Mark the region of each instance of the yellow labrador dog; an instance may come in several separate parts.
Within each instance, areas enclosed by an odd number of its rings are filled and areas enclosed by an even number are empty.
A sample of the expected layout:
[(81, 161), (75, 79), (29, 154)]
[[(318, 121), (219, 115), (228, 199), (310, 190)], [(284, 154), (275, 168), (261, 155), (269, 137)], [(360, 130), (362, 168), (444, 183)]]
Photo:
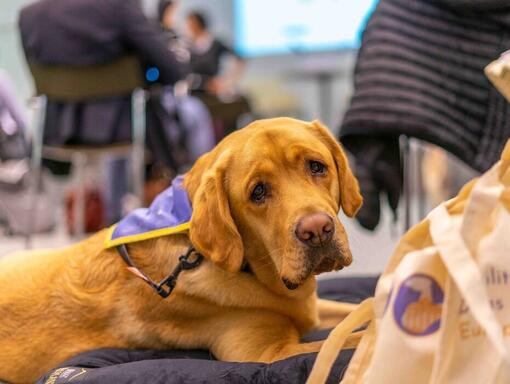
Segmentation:
[(129, 255), (138, 268), (155, 280), (161, 279), (176, 267), (179, 258), (191, 244), (205, 257), (200, 267), (182, 272), (171, 295), (164, 299), (128, 269), (116, 249), (104, 249), (105, 230), (82, 242), (60, 250), (25, 252), (3, 258), (0, 262), (0, 380), (17, 383), (34, 381), (41, 375), (64, 360), (83, 351), (104, 347), (127, 348), (207, 348), (220, 360), (269, 362), (320, 349), (320, 342), (299, 343), (303, 334), (329, 321), (337, 321), (352, 309), (351, 305), (317, 300), (315, 274), (339, 269), (350, 264), (352, 259), (345, 231), (337, 216), (341, 207), (347, 216), (353, 216), (362, 203), (357, 182), (350, 170), (345, 154), (326, 128), (316, 121), (310, 123), (287, 118), (258, 121), (224, 139), (215, 149), (200, 158), (184, 178), (184, 187), (193, 208), (189, 232), (129, 244)]

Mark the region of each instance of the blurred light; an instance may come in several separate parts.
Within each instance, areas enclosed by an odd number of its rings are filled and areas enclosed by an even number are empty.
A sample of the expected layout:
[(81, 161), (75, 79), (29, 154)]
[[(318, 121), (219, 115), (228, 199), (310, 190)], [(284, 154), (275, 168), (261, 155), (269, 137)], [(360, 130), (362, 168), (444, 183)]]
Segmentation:
[(152, 82), (154, 82), (158, 80), (160, 75), (159, 69), (155, 67), (151, 67), (147, 69), (146, 73), (146, 77), (147, 81)]
[[(334, 0), (234, 0), (235, 36), (235, 47), (237, 52), (243, 56), (261, 56), (268, 55), (326, 51), (358, 48), (361, 41), (361, 35), (368, 19), (379, 0), (358, 0), (354, 1)], [(268, 9), (278, 17), (267, 18)]]

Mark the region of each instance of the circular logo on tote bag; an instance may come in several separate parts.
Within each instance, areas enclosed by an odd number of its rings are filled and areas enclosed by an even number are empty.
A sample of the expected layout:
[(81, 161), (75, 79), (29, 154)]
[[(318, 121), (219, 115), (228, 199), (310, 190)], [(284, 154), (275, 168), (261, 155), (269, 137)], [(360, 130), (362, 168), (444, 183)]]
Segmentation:
[(428, 275), (424, 274), (415, 274), (403, 281), (398, 290), (394, 303), (393, 310), (396, 323), (406, 333), (417, 336), (423, 336), (431, 334), (439, 329), (444, 295), (443, 291), (435, 279)]

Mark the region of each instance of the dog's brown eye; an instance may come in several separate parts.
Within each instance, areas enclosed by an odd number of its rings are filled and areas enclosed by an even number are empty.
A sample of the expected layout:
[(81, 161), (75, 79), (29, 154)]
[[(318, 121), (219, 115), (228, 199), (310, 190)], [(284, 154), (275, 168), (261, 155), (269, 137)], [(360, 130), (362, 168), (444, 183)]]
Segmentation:
[(253, 190), (250, 199), (256, 203), (261, 203), (265, 200), (267, 192), (267, 187), (266, 185), (262, 183), (258, 183)]
[(324, 174), (326, 170), (326, 166), (323, 164), (317, 161), (310, 161), (309, 163), (309, 167), (313, 175), (320, 175)]

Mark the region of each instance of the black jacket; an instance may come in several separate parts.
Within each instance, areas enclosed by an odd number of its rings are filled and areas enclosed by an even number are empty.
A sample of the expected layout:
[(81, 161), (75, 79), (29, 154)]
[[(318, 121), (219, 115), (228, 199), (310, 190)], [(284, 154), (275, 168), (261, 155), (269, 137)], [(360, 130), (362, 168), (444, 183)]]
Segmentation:
[[(355, 92), (343, 121), (340, 134), (342, 141), (349, 147), (353, 140), (363, 140), (363, 137), (407, 135), (425, 140), (442, 147), (457, 156), (478, 171), (485, 171), (499, 159), (503, 147), (510, 135), (510, 105), (489, 82), (484, 74), (484, 67), (510, 47), (510, 9), (490, 11), (497, 1), (488, 1), (489, 11), (472, 10), (463, 3), (483, 6), (486, 0), (423, 0), (410, 2), (406, 0), (381, 0), (367, 25), (359, 55), (354, 76)], [(451, 7), (450, 3), (464, 5), (459, 7)], [(505, 1), (510, 8), (510, 0)]]
[[(367, 203), (360, 213), (365, 220), (367, 211), (372, 205), (377, 210), (378, 197), (374, 195), (379, 189), (389, 194), (391, 206), (395, 206), (398, 200), (400, 166), (398, 162), (398, 136), (404, 135), (428, 141), (449, 151), (478, 171), (484, 171), (498, 160), (503, 147), (510, 135), (510, 105), (489, 82), (484, 74), (484, 67), (510, 47), (510, 0), (380, 0), (364, 32), (354, 75), (355, 90), (340, 130), (340, 138), (345, 146), (355, 154), (362, 189)], [(376, 212), (373, 219), (366, 227), (372, 228), (379, 220)]]
[[(148, 20), (135, 0), (41, 0), (22, 9), (19, 19), (22, 44), (28, 60), (41, 64), (70, 65), (83, 66), (104, 63), (129, 54), (137, 56), (143, 65), (158, 67), (160, 74), (159, 82), (172, 85), (187, 73), (187, 66), (177, 61), (173, 53), (168, 49), (163, 35), (159, 27)], [(122, 98), (113, 98), (92, 103), (64, 102), (49, 101), (44, 136), (45, 143), (54, 145), (75, 144), (98, 145), (130, 140), (131, 133), (130, 110), (130, 100), (127, 96)], [(148, 131), (150, 136), (151, 125), (149, 121)]]

